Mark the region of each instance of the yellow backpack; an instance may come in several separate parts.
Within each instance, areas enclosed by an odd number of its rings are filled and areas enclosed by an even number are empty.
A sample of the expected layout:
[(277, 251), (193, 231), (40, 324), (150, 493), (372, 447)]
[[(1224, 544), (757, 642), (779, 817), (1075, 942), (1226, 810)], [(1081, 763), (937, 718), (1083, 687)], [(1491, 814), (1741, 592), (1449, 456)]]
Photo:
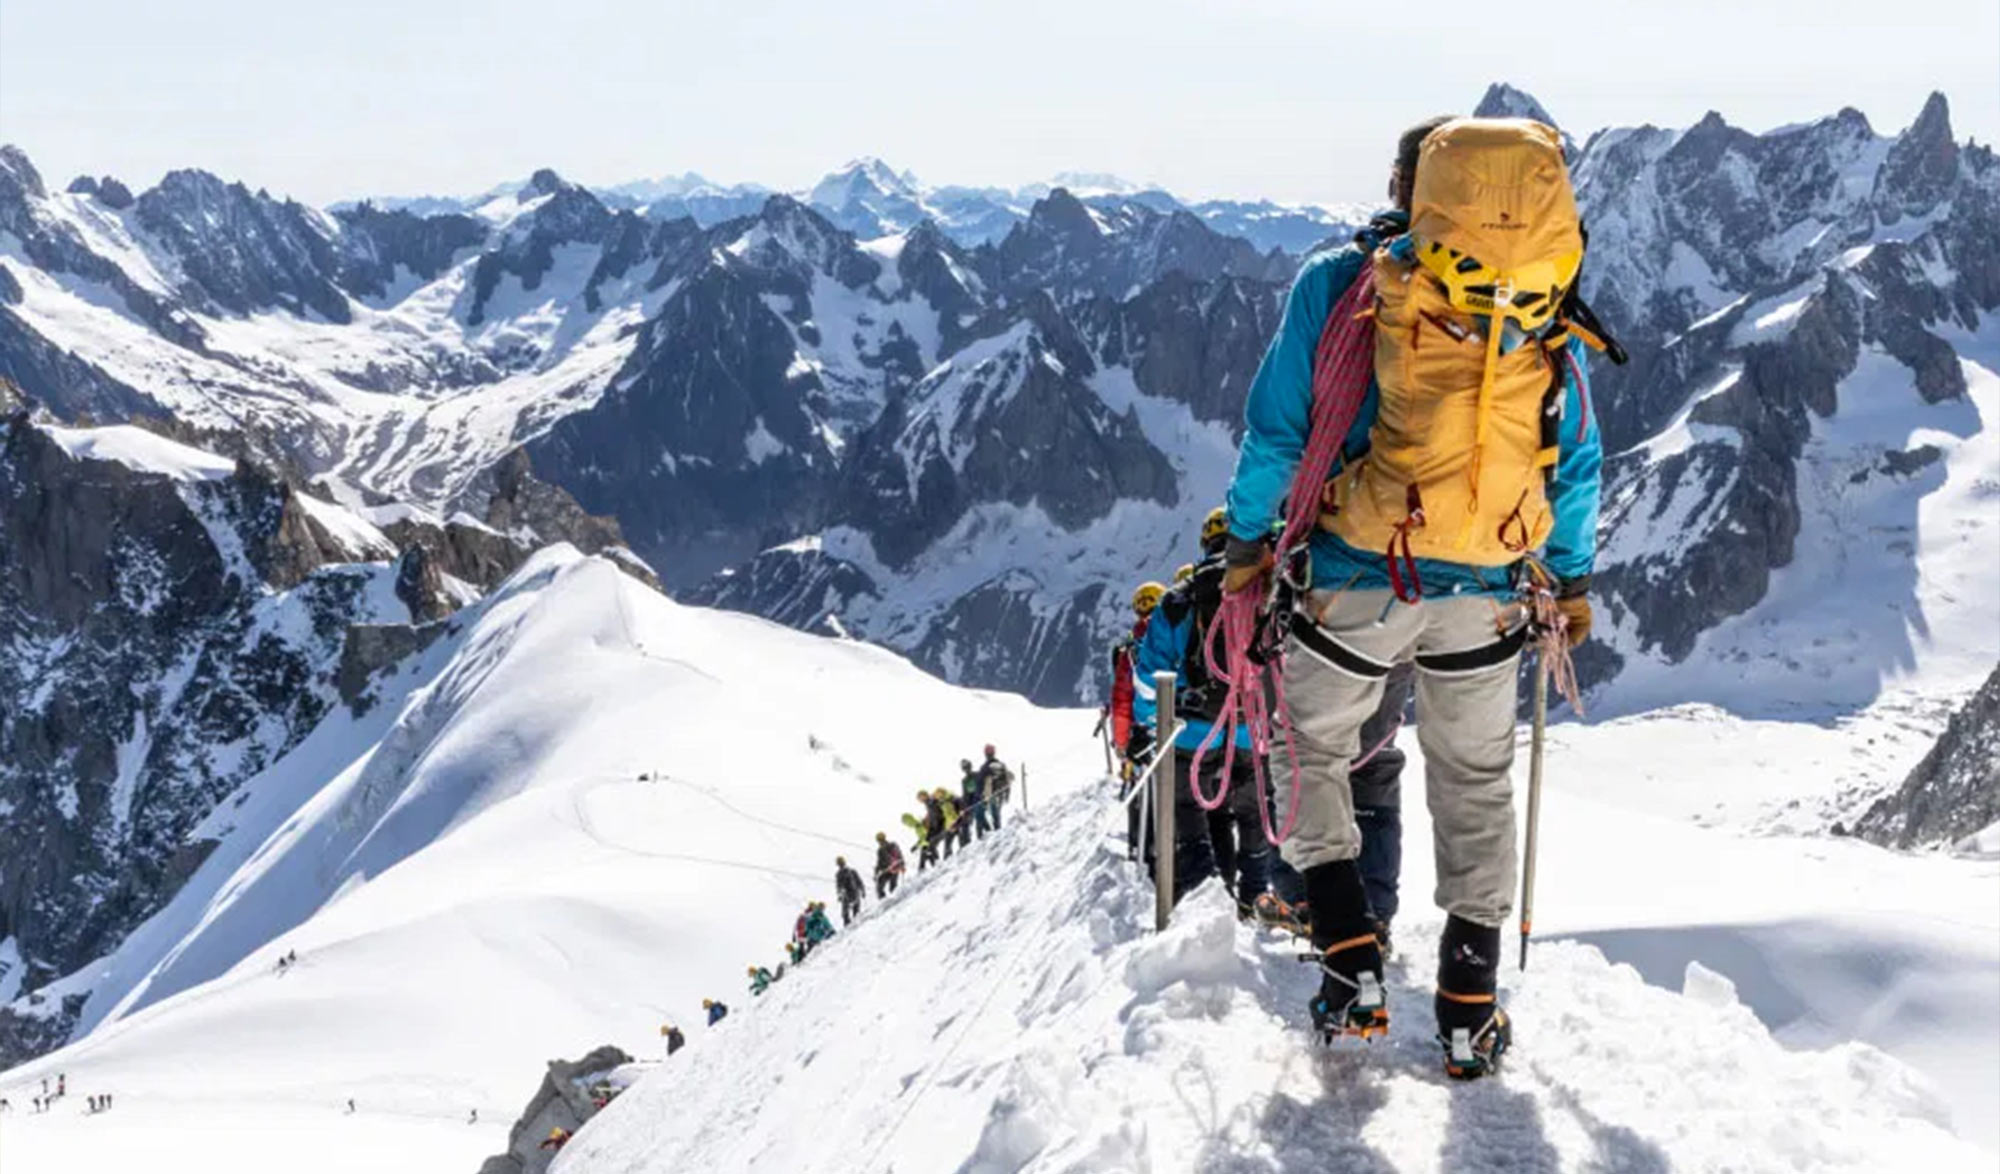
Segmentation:
[(1374, 374), (1381, 396), (1367, 454), (1329, 483), (1320, 524), (1357, 548), (1386, 552), (1392, 565), (1421, 557), (1485, 567), (1503, 567), (1543, 544), (1553, 523), (1543, 485), (1557, 459), (1563, 385), (1562, 350), (1572, 330), (1596, 346), (1594, 335), (1567, 320), (1562, 311), (1581, 265), (1584, 238), (1557, 131), (1525, 119), (1458, 119), (1430, 133), (1418, 159), (1408, 243), (1384, 245), (1373, 256), (1375, 291)]

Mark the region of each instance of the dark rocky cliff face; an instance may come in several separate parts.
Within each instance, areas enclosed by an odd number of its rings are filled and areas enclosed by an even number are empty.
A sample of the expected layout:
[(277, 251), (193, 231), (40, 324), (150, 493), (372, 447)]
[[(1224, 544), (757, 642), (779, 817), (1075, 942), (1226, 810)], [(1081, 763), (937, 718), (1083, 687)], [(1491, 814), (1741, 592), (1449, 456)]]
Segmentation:
[(370, 577), (336, 541), (302, 516), (288, 487), (246, 464), (227, 477), (190, 482), (108, 461), (76, 458), (18, 414), (0, 432), (0, 615), (9, 654), (0, 660), (0, 826), (8, 843), (37, 845), (0, 859), (0, 938), (12, 937), (23, 955), (29, 989), (95, 957), (161, 904), (205, 853), (190, 831), (238, 784), (287, 750), (326, 713), (332, 694), (318, 679), (336, 655)]
[(1951, 843), (2000, 823), (2000, 667), (1996, 669), (1954, 715), (1936, 744), (1897, 790), (1875, 802), (1856, 825), (1857, 834), (1885, 846), (1907, 848)]

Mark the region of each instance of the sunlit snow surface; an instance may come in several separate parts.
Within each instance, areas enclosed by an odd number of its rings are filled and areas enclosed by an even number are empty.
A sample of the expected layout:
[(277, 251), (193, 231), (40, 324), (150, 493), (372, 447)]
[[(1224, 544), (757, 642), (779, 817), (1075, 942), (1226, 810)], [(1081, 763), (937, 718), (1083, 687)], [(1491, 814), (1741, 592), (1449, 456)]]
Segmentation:
[[(671, 604), (597, 560), (548, 550), (380, 690), (366, 715), (338, 714), (199, 829), (223, 843), (178, 898), (91, 974), (90, 1034), (68, 1049), (0, 1077), (0, 1162), (18, 1171), (259, 1171), (466, 1171), (497, 1150), (548, 1061), (607, 1042), (656, 1058), (663, 1020), (688, 1027), (693, 1046), (578, 1137), (567, 1170), (762, 1170), (1797, 1169), (1990, 1169), (1993, 1155), (1953, 1140), (1944, 1123), (1993, 1146), (2000, 1071), (2000, 863), (1911, 856), (1794, 832), (1868, 779), (1901, 778), (1937, 717), (1883, 711), (1840, 726), (1749, 722), (1701, 707), (1555, 731), (1533, 968), (1504, 977), (1521, 1044), (1505, 1077), (1471, 1089), (1444, 1083), (1429, 1039), (1427, 979), (1434, 964), (1428, 833), (1412, 766), (1407, 884), (1389, 1040), (1324, 1054), (1307, 1040), (1302, 1006), (1314, 980), (1282, 941), (1238, 928), (1212, 892), (1194, 897), (1166, 938), (1150, 937), (1150, 893), (1119, 858), (1091, 716), (943, 686), (881, 650)], [(742, 991), (745, 964), (774, 963), (799, 902), (830, 895), (833, 854), (865, 862), (871, 837), (987, 739), (1029, 769), (1030, 815), (858, 925), (762, 1001)], [(44, 1074), (67, 1072), (72, 1096), (45, 1117), (21, 1112)], [(701, 996), (722, 996), (736, 1013), (713, 1033), (697, 1027)], [(114, 1091), (117, 1111), (89, 1117), (81, 1098)], [(295, 948), (298, 968), (279, 977), (274, 958)]]

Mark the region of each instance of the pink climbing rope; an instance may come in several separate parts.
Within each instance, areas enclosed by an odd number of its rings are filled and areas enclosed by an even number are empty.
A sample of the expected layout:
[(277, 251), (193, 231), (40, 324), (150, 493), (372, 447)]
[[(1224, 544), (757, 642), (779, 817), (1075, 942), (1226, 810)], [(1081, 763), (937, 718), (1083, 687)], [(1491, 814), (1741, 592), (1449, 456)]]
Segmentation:
[[(1293, 785), (1282, 826), (1273, 829), (1265, 760), (1271, 751), (1274, 718), (1286, 729), (1285, 744), (1294, 780), (1299, 771), (1289, 706), (1284, 692), (1283, 633), (1268, 663), (1260, 665), (1251, 655), (1263, 605), (1276, 592), (1275, 576), (1290, 566), (1290, 557), (1307, 539), (1317, 521), (1326, 480), (1364, 399), (1373, 370), (1373, 267), (1364, 262), (1360, 273), (1330, 312), (1316, 347), (1313, 370), (1312, 417), (1307, 443), (1287, 494), (1289, 513), (1275, 550), (1274, 572), (1223, 596), (1202, 651), (1210, 676), (1227, 686), (1224, 702), (1208, 735), (1196, 749), (1191, 766), (1190, 791), (1200, 809), (1214, 811), (1228, 799), (1240, 727), (1249, 733), (1260, 817), (1267, 840), (1277, 846), (1292, 836), (1299, 815), (1300, 789)], [(1223, 770), (1214, 796), (1202, 793), (1200, 767), (1218, 734), (1225, 739)]]

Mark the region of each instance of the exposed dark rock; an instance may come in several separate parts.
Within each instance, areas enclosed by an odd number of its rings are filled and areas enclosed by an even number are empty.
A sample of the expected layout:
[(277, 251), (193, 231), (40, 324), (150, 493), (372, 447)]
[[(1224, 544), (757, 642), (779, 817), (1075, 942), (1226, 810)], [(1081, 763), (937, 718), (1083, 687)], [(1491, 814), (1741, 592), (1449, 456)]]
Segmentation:
[[(333, 701), (327, 676), (367, 581), (365, 569), (321, 565), (318, 541), (298, 520), (296, 502), (283, 482), (247, 465), (219, 480), (182, 482), (110, 461), (73, 459), (46, 431), (17, 414), (0, 427), (0, 621), (11, 650), (0, 671), (0, 837), (38, 850), (0, 855), (0, 918), (21, 948), (30, 991), (102, 954), (173, 894), (205, 849), (188, 834), (222, 798), (305, 736)], [(285, 623), (256, 606), (283, 585)], [(25, 1057), (0, 1052), (0, 1065)]]
[(479, 1174), (542, 1174), (554, 1160), (555, 1152), (540, 1146), (554, 1128), (573, 1134), (598, 1111), (590, 1089), (613, 1070), (632, 1062), (632, 1057), (615, 1046), (605, 1044), (576, 1061), (551, 1060), (544, 1080), (510, 1131), (507, 1152), (489, 1158), (481, 1165)]
[(1949, 843), (1972, 835), (2000, 821), (2000, 670), (1999, 666), (1952, 717), (1938, 741), (1897, 790), (1874, 803), (1856, 824), (1855, 834), (1886, 846), (1902, 848)]
[(300, 316), (312, 314), (332, 323), (348, 323), (352, 316), (346, 296), (332, 278), (341, 265), (337, 247), (312, 211), (292, 201), (278, 201), (198, 170), (176, 170), (136, 199), (132, 215), (180, 261), (183, 278), (178, 293), (191, 305), (216, 313), (245, 314), (278, 307)]
[(483, 244), (489, 229), (473, 217), (458, 215), (419, 217), (403, 211), (383, 211), (365, 203), (336, 214), (346, 231), (345, 250), (340, 269), (340, 282), (349, 292), (362, 297), (383, 297), (396, 280), (399, 266), (421, 281), (430, 281), (444, 271), (461, 251)]
[[(348, 627), (334, 681), (340, 700), (359, 716), (373, 707), (374, 698), (368, 687), (376, 673), (425, 649), (448, 630), (448, 625), (440, 622), (426, 622), (410, 625), (355, 624)], [(413, 547), (410, 553), (415, 555), (422, 548)]]
[[(427, 547), (420, 543), (413, 543), (401, 553), (396, 565), (395, 593), (409, 610), (413, 623), (427, 623), (443, 619), (455, 610), (454, 603), (445, 590), (442, 575), (434, 558)], [(343, 697), (347, 699), (348, 694), (343, 673)]]

